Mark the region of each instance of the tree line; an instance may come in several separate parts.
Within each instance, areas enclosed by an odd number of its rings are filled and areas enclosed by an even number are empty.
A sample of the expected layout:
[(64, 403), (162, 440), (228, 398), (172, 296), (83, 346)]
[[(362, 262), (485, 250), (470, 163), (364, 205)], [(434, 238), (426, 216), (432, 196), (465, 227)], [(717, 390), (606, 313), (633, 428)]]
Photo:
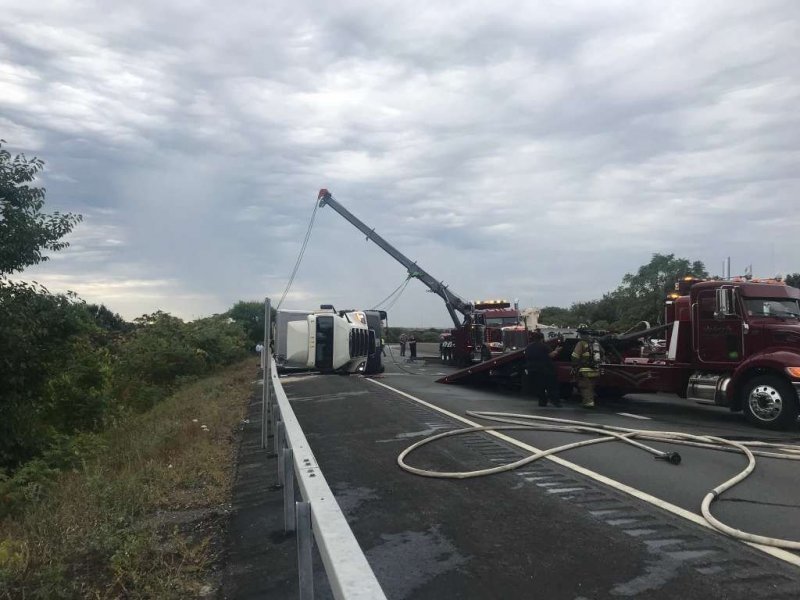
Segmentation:
[[(614, 290), (606, 293), (599, 299), (574, 303), (568, 308), (550, 306), (542, 308), (539, 320), (542, 325), (556, 325), (566, 327), (577, 327), (584, 325), (594, 329), (622, 332), (643, 321), (647, 321), (653, 326), (663, 323), (664, 315), (664, 301), (678, 280), (688, 276), (700, 278), (708, 278), (709, 274), (702, 261), (678, 258), (673, 254), (663, 254), (655, 253), (647, 265), (643, 265), (634, 273), (629, 273), (624, 276), (620, 285)], [(800, 273), (794, 273), (785, 277), (785, 282), (792, 287), (800, 287)]]
[(79, 215), (44, 212), (45, 189), (35, 186), (35, 178), (44, 165), (41, 160), (18, 155), (13, 158), (0, 142), (0, 515), (8, 508), (19, 491), (28, 488), (33, 473), (69, 467), (81, 458), (80, 446), (90, 444), (91, 435), (116, 423), (128, 413), (148, 410), (188, 379), (197, 378), (244, 357), (263, 336), (263, 305), (259, 302), (239, 302), (226, 313), (188, 322), (160, 311), (128, 321), (105, 306), (85, 302), (73, 293), (53, 293), (35, 282), (13, 281), (8, 276), (18, 276), (26, 267), (48, 260), (46, 252), (60, 251), (69, 245), (63, 238), (82, 220)]

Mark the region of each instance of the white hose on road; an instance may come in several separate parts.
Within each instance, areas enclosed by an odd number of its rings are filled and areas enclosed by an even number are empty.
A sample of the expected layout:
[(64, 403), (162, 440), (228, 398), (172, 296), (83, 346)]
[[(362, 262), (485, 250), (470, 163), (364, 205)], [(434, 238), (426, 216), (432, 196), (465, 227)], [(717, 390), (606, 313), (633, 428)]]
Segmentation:
[[(711, 514), (710, 505), (723, 494), (748, 477), (755, 469), (757, 456), (786, 460), (800, 460), (800, 446), (754, 441), (740, 442), (712, 436), (696, 435), (679, 432), (670, 432), (625, 428), (565, 419), (522, 414), (476, 411), (467, 411), (466, 415), (504, 424), (469, 427), (440, 433), (416, 442), (401, 452), (397, 459), (398, 465), (406, 471), (425, 477), (463, 479), (476, 477), (513, 470), (547, 456), (568, 450), (595, 444), (616, 441), (631, 445), (651, 454), (656, 458), (675, 464), (680, 464), (680, 457), (677, 452), (663, 452), (636, 440), (641, 440), (683, 445), (744, 454), (748, 460), (747, 466), (735, 476), (722, 483), (706, 494), (701, 504), (701, 514), (712, 527), (730, 536), (753, 543), (793, 550), (800, 550), (800, 541), (780, 539), (745, 532), (722, 523)], [(601, 436), (539, 451), (512, 463), (489, 468), (463, 472), (443, 472), (417, 468), (406, 463), (406, 458), (410, 453), (424, 445), (443, 438), (477, 432), (500, 430), (532, 430), (536, 431), (593, 434)]]

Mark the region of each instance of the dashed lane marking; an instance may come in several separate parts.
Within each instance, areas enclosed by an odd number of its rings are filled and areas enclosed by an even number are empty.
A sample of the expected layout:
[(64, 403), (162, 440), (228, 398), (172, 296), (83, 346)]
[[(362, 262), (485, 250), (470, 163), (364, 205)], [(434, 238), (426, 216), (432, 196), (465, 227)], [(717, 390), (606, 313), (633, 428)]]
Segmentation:
[(618, 412), (620, 413), (615, 413), (618, 415), (637, 419), (646, 420), (651, 420), (651, 418), (646, 416), (638, 415), (630, 413), (624, 412)]
[[(544, 458), (546, 459), (636, 498), (667, 511), (723, 536), (699, 515), (640, 490), (557, 456), (552, 455)], [(381, 386), (415, 402), (463, 423), (470, 427), (480, 426), (480, 424), (376, 380), (368, 379), (371, 383)], [(800, 556), (782, 549), (748, 542), (741, 542), (776, 558), (800, 567)], [(484, 432), (508, 443), (532, 453), (536, 453), (541, 450), (528, 444), (497, 431), (486, 431)]]

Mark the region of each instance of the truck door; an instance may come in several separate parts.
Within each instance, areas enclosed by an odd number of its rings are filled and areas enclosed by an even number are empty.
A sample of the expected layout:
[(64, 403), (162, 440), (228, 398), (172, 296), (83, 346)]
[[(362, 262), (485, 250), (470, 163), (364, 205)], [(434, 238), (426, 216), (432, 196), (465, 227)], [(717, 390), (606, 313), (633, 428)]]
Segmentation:
[(698, 295), (694, 310), (694, 336), (698, 359), (702, 363), (737, 363), (742, 360), (743, 352), (743, 321), (741, 315), (741, 310), (736, 301), (732, 303), (729, 314), (719, 314), (716, 297), (716, 289), (702, 290)]

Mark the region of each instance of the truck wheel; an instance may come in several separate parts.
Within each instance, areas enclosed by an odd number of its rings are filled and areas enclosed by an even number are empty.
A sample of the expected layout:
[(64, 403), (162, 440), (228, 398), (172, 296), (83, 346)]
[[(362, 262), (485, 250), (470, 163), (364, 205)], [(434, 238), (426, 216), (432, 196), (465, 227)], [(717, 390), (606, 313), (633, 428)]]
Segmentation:
[(751, 379), (745, 384), (743, 391), (743, 409), (748, 420), (756, 426), (771, 429), (777, 429), (789, 427), (796, 422), (798, 414), (798, 397), (794, 389), (788, 382), (777, 376), (768, 374), (758, 376)]

